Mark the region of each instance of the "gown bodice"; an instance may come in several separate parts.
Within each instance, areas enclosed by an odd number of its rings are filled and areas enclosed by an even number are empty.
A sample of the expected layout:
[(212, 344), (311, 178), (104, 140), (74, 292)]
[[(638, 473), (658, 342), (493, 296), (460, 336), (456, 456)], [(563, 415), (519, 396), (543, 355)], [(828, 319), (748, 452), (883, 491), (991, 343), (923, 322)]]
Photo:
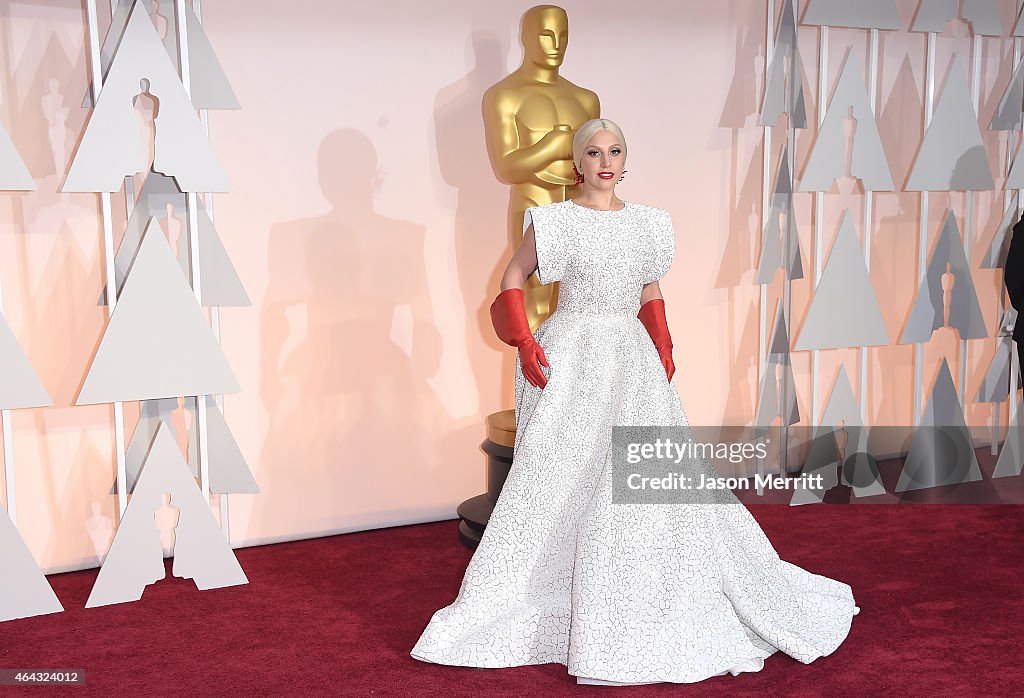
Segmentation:
[(523, 228), (524, 236), (532, 222), (536, 242), (538, 266), (536, 273), (542, 285), (560, 281), (559, 298), (555, 313), (636, 316), (640, 306), (640, 298), (644, 285), (661, 279), (671, 265), (675, 250), (675, 235), (670, 215), (665, 209), (626, 201), (623, 209), (606, 211), (590, 209), (569, 200), (529, 208), (525, 211)]

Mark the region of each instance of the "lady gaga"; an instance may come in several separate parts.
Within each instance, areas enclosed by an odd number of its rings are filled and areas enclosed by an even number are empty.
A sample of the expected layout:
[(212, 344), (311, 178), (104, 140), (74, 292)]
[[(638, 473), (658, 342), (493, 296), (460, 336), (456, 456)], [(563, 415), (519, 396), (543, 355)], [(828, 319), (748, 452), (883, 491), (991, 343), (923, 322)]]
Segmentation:
[[(667, 682), (690, 683), (725, 674), (761, 670), (765, 659), (780, 649), (804, 664), (832, 653), (846, 638), (858, 609), (849, 585), (783, 561), (745, 506), (727, 489), (709, 490), (694, 504), (630, 504), (611, 501), (612, 426), (689, 425), (672, 379), (675, 368), (660, 281), (669, 269), (675, 253), (674, 227), (667, 210), (619, 199), (614, 190), (624, 171), (627, 148), (622, 130), (609, 119), (594, 119), (582, 125), (573, 138), (573, 158), (580, 184), (576, 198), (529, 208), (525, 212), (523, 241), (502, 276), (501, 291), (490, 308), (494, 330), (504, 342), (517, 348), (515, 403), (517, 426), (512, 467), (480, 542), (466, 570), (456, 600), (435, 613), (410, 654), (420, 661), (459, 666), (502, 667), (558, 662), (581, 683), (619, 685)], [(542, 284), (561, 281), (557, 308), (533, 335), (525, 315), (522, 286), (534, 271)], [(719, 476), (711, 462), (697, 457), (679, 464), (694, 478)]]

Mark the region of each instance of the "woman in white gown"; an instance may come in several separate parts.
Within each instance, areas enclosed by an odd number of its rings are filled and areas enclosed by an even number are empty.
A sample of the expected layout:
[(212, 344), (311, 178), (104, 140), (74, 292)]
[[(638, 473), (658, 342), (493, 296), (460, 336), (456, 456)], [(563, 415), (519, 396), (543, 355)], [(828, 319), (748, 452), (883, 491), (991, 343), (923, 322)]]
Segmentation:
[[(411, 652), (414, 658), (443, 665), (502, 667), (559, 662), (583, 684), (691, 683), (722, 674), (761, 670), (766, 658), (780, 649), (804, 664), (833, 652), (846, 637), (857, 611), (850, 586), (783, 561), (745, 506), (727, 489), (701, 491), (699, 502), (682, 504), (612, 504), (611, 427), (689, 424), (673, 383), (672, 345), (658, 281), (668, 271), (675, 253), (674, 229), (667, 210), (616, 199), (614, 189), (623, 172), (626, 150), (623, 132), (610, 120), (596, 119), (582, 125), (574, 138), (573, 157), (582, 182), (576, 199), (526, 209), (523, 241), (506, 270), (491, 313), (498, 336), (518, 350), (515, 387), (517, 428), (511, 469), (454, 602), (436, 612)], [(521, 286), (535, 269), (541, 283), (561, 282), (557, 308), (533, 335), (529, 330)], [(692, 459), (679, 464), (692, 477), (719, 475), (708, 460)]]

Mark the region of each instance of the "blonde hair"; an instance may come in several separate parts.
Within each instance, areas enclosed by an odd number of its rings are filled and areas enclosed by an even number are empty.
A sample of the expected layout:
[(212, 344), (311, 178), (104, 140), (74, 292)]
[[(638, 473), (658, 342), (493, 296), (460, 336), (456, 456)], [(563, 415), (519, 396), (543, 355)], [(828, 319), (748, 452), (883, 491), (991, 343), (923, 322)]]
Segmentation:
[(612, 133), (617, 137), (625, 155), (627, 151), (626, 141), (620, 127), (611, 120), (599, 118), (589, 120), (580, 126), (577, 130), (573, 140), (573, 160), (579, 172), (583, 172), (582, 160), (583, 152), (593, 136), (600, 130), (606, 130)]

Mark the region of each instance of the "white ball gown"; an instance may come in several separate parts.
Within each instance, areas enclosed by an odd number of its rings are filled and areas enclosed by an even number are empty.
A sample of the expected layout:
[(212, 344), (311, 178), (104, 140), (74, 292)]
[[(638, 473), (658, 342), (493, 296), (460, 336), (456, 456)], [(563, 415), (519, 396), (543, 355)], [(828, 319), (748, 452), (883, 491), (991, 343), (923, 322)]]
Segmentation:
[[(857, 608), (850, 585), (783, 562), (747, 508), (728, 489), (702, 491), (700, 504), (612, 504), (611, 439), (613, 425), (689, 425), (675, 386), (670, 383), (648, 332), (637, 317), (642, 286), (665, 275), (676, 252), (672, 219), (664, 209), (630, 202), (617, 211), (592, 210), (569, 200), (527, 208), (523, 231), (534, 222), (540, 283), (561, 282), (557, 308), (534, 334), (549, 361), (543, 390), (527, 383), (517, 358), (515, 391), (517, 427), (512, 467), (453, 603), (435, 612), (410, 654), (424, 662), (473, 667), (505, 667), (558, 662), (581, 683), (691, 683), (722, 674), (761, 670), (765, 658), (780, 650), (805, 664), (833, 652), (847, 636)], [(682, 464), (692, 477), (719, 475), (708, 460), (694, 459)]]

